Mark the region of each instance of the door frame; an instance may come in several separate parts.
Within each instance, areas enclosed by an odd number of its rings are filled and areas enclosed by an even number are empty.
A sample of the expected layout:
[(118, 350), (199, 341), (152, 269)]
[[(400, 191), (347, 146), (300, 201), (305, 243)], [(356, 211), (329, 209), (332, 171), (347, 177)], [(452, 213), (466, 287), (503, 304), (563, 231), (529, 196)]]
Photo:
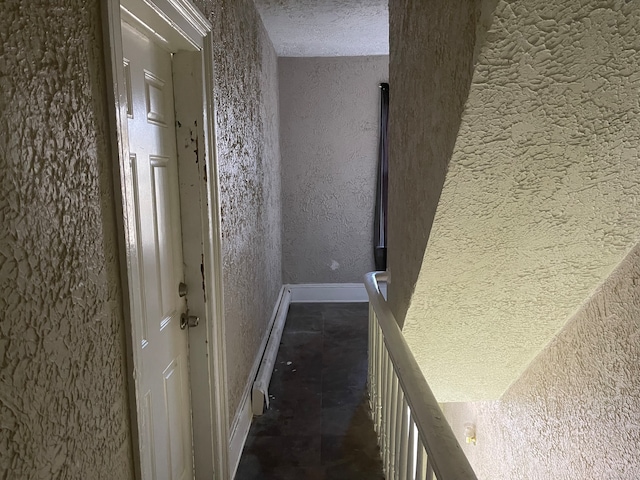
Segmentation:
[[(123, 58), (121, 26), (121, 7), (150, 27), (150, 32), (183, 48), (177, 55), (191, 68), (174, 70), (174, 83), (179, 83), (187, 94), (181, 104), (181, 114), (191, 119), (196, 128), (189, 131), (190, 138), (196, 137), (197, 148), (188, 151), (197, 161), (185, 161), (180, 155), (181, 148), (178, 142), (179, 176), (193, 178), (193, 183), (180, 182), (180, 198), (191, 188), (190, 196), (199, 196), (199, 208), (192, 208), (188, 237), (198, 239), (201, 247), (197, 266), (185, 259), (185, 278), (197, 278), (203, 288), (188, 296), (189, 308), (201, 318), (199, 330), (189, 337), (190, 351), (190, 383), (195, 477), (202, 479), (229, 479), (229, 437), (226, 354), (224, 320), (219, 183), (215, 134), (213, 41), (210, 23), (189, 0), (102, 0), (102, 23), (106, 70), (112, 164), (124, 316), (127, 348), (127, 373), (134, 466), (137, 479), (142, 479), (140, 433), (142, 429), (136, 373), (139, 361), (134, 342), (136, 325), (132, 320), (132, 311), (137, 279), (132, 275), (130, 245), (136, 245), (135, 213), (131, 201), (133, 188), (129, 155), (127, 112), (127, 96)], [(181, 142), (181, 132), (177, 131), (177, 141)], [(196, 352), (200, 361), (193, 362)]]

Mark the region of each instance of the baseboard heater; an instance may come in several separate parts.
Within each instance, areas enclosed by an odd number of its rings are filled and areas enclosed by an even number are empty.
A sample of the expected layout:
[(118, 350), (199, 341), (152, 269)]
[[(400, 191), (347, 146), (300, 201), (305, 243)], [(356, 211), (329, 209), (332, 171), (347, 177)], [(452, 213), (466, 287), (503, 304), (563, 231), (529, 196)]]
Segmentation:
[(285, 325), (291, 296), (291, 291), (288, 287), (282, 296), (265, 350), (257, 375), (252, 388), (252, 414), (258, 416), (263, 415), (265, 406), (269, 408), (269, 401), (268, 388), (274, 368), (283, 330)]

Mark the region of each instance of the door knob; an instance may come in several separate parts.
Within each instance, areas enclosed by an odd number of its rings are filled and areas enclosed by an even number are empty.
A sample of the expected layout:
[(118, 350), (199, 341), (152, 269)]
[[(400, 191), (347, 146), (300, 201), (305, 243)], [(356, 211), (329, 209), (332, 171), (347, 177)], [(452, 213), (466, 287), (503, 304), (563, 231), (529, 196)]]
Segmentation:
[(182, 313), (180, 323), (180, 328), (184, 330), (188, 327), (190, 328), (198, 326), (200, 320), (198, 316), (190, 315), (186, 313)]

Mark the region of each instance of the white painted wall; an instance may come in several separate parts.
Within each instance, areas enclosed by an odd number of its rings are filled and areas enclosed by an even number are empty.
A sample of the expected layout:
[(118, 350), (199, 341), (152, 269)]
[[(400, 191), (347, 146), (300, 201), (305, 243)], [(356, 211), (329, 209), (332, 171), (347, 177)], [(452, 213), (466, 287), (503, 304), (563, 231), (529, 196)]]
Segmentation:
[(279, 58), (282, 167), (282, 214), (283, 230), (282, 257), (283, 279), (284, 283), (338, 283), (361, 282), (363, 274), (374, 269), (372, 252), (376, 175), (378, 156), (380, 96), (379, 83), (388, 80), (388, 56), (368, 57), (304, 58)]

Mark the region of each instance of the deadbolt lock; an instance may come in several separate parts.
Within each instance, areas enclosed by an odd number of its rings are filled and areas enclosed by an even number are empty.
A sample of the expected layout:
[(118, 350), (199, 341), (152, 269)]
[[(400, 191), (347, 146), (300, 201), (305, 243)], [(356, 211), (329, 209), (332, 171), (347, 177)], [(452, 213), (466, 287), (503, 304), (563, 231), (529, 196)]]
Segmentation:
[(200, 320), (198, 316), (190, 315), (187, 314), (189, 313), (183, 313), (181, 316), (180, 324), (180, 328), (184, 330), (188, 327), (190, 328), (198, 326)]
[(178, 288), (179, 297), (184, 297), (187, 295), (188, 291), (187, 286), (184, 282), (180, 282), (179, 285), (179, 290)]

